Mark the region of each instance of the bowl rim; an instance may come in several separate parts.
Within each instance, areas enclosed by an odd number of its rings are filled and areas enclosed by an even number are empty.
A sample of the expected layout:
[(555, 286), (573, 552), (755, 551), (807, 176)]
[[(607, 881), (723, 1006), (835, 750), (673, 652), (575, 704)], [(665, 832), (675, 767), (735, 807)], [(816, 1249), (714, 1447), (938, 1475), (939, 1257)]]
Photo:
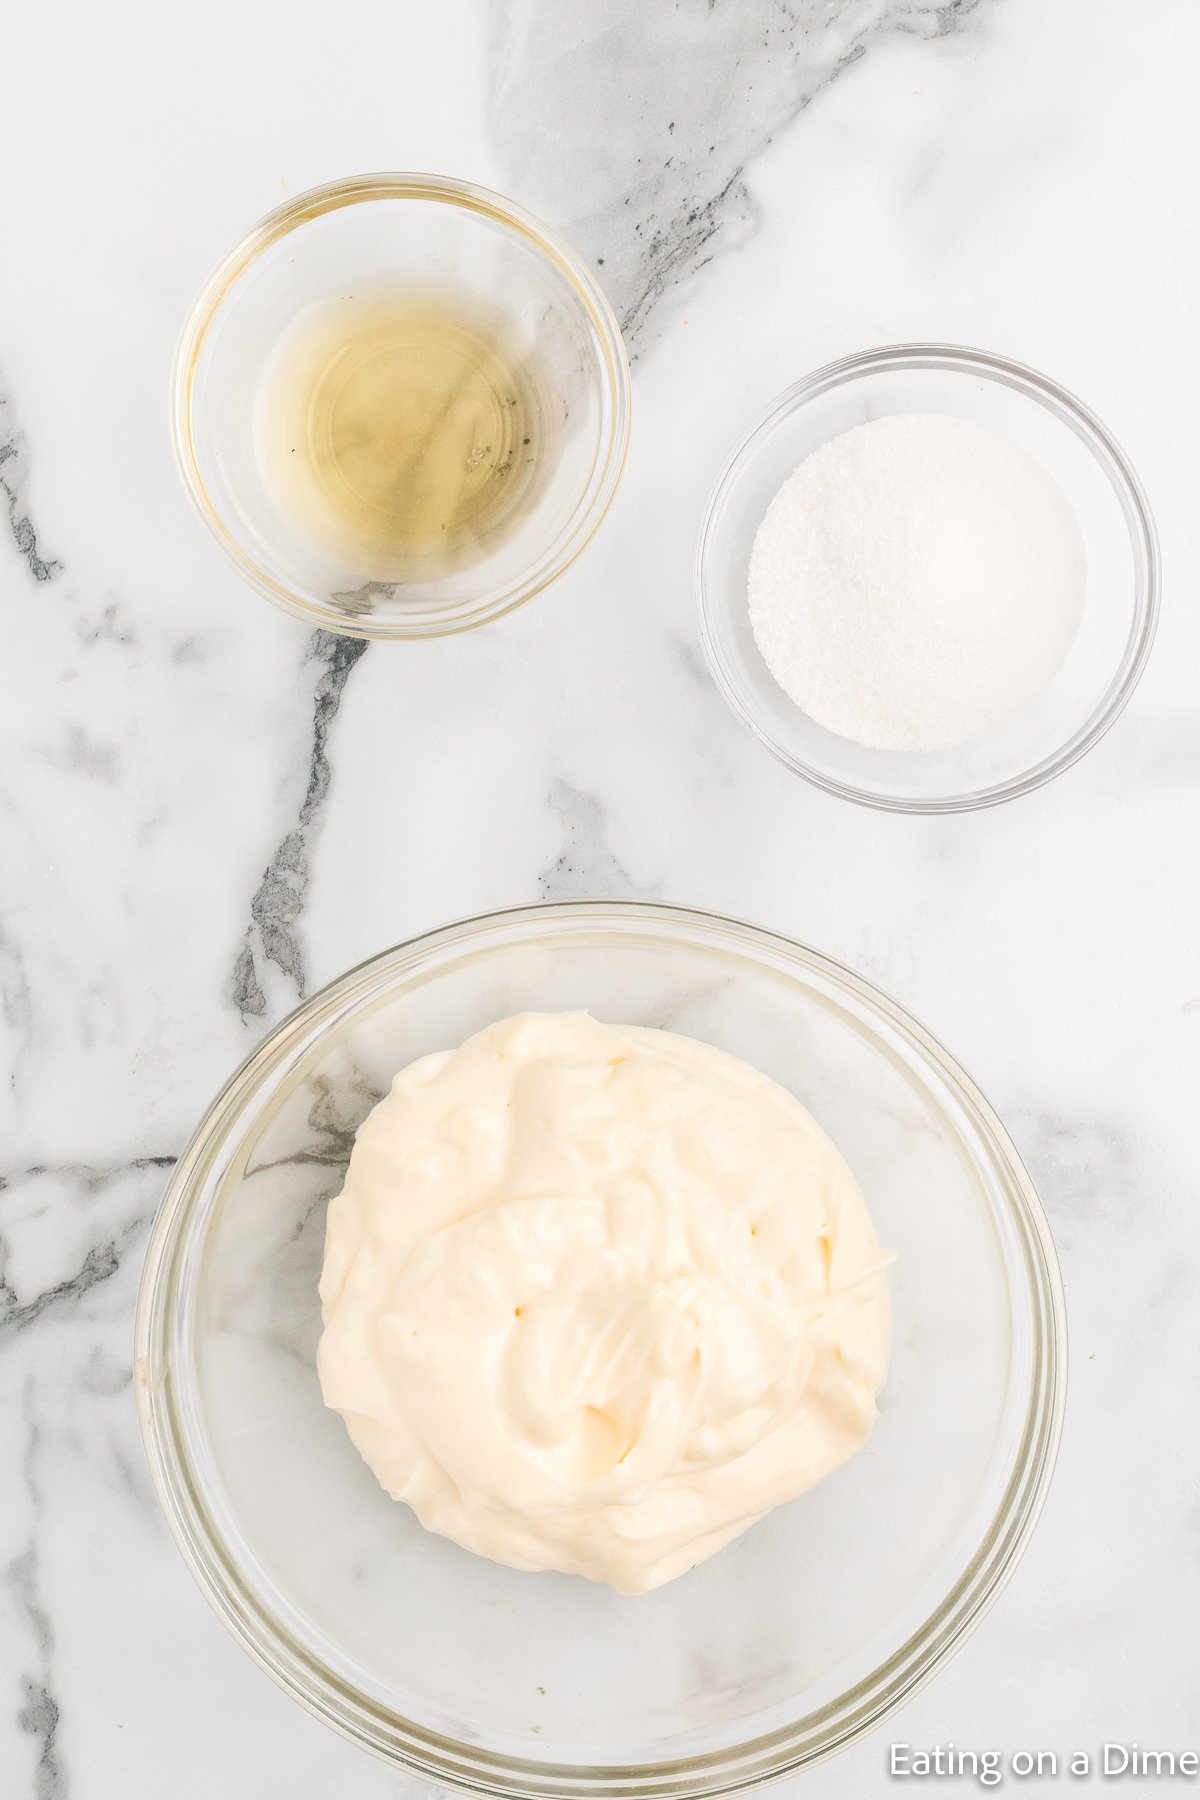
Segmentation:
[[(513, 611), (547, 587), (574, 562), (602, 523), (619, 487), (628, 452), (632, 399), (631, 375), (621, 330), (610, 302), (585, 262), (558, 233), (522, 205), (491, 189), (457, 178), (416, 171), (380, 171), (342, 178), (306, 190), (257, 220), (215, 267), (190, 305), (175, 348), (169, 386), (170, 436), (176, 469), (192, 507), (221, 552), (252, 590), (310, 626), (353, 637), (389, 641), (456, 635)], [(587, 494), (563, 535), (559, 550), (505, 589), (467, 610), (425, 613), (413, 620), (367, 621), (313, 600), (273, 577), (244, 548), (211, 499), (201, 471), (193, 427), (198, 368), (205, 341), (228, 293), (259, 255), (285, 235), (313, 219), (350, 205), (397, 199), (436, 201), (490, 218), (531, 243), (568, 283), (585, 309), (599, 345), (601, 386), (606, 389), (607, 432), (601, 443)]]
[[(152, 1226), (138, 1292), (134, 1352), (135, 1393), (143, 1441), (157, 1497), (184, 1561), (219, 1618), (277, 1685), (342, 1735), (385, 1760), (458, 1792), (526, 1800), (632, 1800), (641, 1796), (702, 1799), (751, 1790), (824, 1760), (870, 1732), (907, 1701), (945, 1664), (990, 1610), (1015, 1568), (1042, 1510), (1055, 1466), (1065, 1410), (1067, 1361), (1065, 1297), (1051, 1229), (1032, 1182), (999, 1118), (969, 1076), (922, 1025), (872, 983), (832, 958), (767, 928), (700, 908), (650, 901), (584, 899), (518, 905), (467, 917), (419, 934), (359, 963), (294, 1009), (245, 1059), (212, 1102), (174, 1168)], [(274, 1068), (316, 1041), (330, 1019), (383, 987), (414, 976), (442, 950), (518, 941), (543, 928), (577, 930), (641, 932), (648, 941), (682, 933), (693, 947), (741, 951), (785, 977), (813, 974), (859, 1002), (943, 1077), (990, 1153), (1016, 1230), (1030, 1294), (1033, 1336), (1029, 1393), (1019, 1451), (987, 1536), (928, 1620), (877, 1668), (842, 1695), (789, 1725), (726, 1748), (639, 1765), (581, 1765), (535, 1762), (453, 1739), (412, 1722), (353, 1689), (302, 1645), (240, 1580), (236, 1558), (212, 1522), (190, 1474), (175, 1400), (172, 1358), (176, 1285), (193, 1213), (228, 1126)]]
[[(1145, 490), (1125, 451), (1096, 414), (1067, 388), (1029, 366), (999, 354), (960, 345), (916, 342), (874, 347), (827, 363), (777, 394), (745, 430), (723, 464), (708, 496), (697, 540), (694, 575), (699, 634), (711, 676), (732, 713), (789, 769), (828, 793), (869, 808), (908, 814), (936, 814), (980, 809), (1030, 793), (1070, 768), (1105, 735), (1124, 709), (1140, 679), (1153, 644), (1160, 608), (1161, 564), (1158, 534)], [(1061, 746), (1012, 779), (959, 793), (917, 798), (886, 793), (836, 779), (814, 763), (792, 753), (764, 724), (743, 687), (730, 673), (717, 643), (712, 620), (730, 604), (712, 595), (707, 567), (721, 506), (736, 477), (777, 424), (810, 401), (867, 375), (895, 369), (933, 369), (980, 377), (1015, 390), (1065, 424), (1090, 451), (1113, 490), (1129, 532), (1134, 564), (1134, 591), (1130, 630), (1113, 678), (1089, 716)]]

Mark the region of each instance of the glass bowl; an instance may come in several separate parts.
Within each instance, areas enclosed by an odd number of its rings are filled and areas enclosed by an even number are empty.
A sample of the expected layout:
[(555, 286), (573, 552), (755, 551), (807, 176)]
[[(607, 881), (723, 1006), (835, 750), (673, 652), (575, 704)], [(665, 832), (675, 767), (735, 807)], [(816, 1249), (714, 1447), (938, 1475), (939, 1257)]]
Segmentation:
[[(488, 190), (442, 177), (408, 173), (363, 175), (309, 191), (267, 216), (231, 251), (200, 292), (183, 329), (172, 378), (172, 437), (183, 484), (210, 533), (247, 582), (265, 597), (316, 627), (365, 638), (427, 637), (462, 631), (508, 612), (536, 594), (571, 563), (598, 527), (618, 487), (627, 448), (630, 414), (630, 374), (618, 325), (600, 288), (571, 248), (524, 209)], [(272, 358), (307, 311), (347, 294), (413, 285), (448, 290), (503, 322), (512, 355), (537, 367), (552, 422), (551, 449), (530, 502), (508, 534), (496, 537), (469, 566), (433, 577), (388, 581), (310, 537), (279, 498), (259, 448), (261, 387)]]
[[(1039, 1201), (1001, 1125), (973, 1084), (924, 1030), (870, 984), (819, 954), (739, 922), (656, 904), (579, 902), (518, 908), (450, 926), (380, 955), (313, 996), (257, 1049), (216, 1100), (178, 1163), (152, 1233), (138, 1304), (136, 1390), (154, 1483), (181, 1550), (217, 1613), (262, 1666), (309, 1709), (365, 1748), (453, 1789), (499, 1796), (708, 1796), (752, 1787), (830, 1755), (882, 1722), (950, 1657), (995, 1598), (1025, 1546), (1048, 1488), (1060, 1430), (1065, 1386), (1065, 1315), (1055, 1252)], [(894, 1363), (869, 1445), (817, 1489), (777, 1511), (691, 1574), (634, 1600), (574, 1577), (513, 1572), (428, 1533), (378, 1486), (321, 1395), (314, 1367), (325, 1206), (340, 1186), (355, 1130), (403, 1064), (525, 1009), (587, 1008), (601, 1018), (681, 1030), (747, 1059), (797, 1094), (840, 1146), (863, 1187), (883, 1242), (893, 1250)]]
[[(739, 442), (716, 481), (701, 525), (696, 566), (700, 634), (713, 678), (733, 711), (789, 768), (832, 794), (891, 811), (936, 813), (981, 808), (1033, 790), (1070, 766), (1098, 741), (1124, 707), (1142, 673), (1153, 640), (1159, 599), (1159, 556), (1154, 524), (1143, 490), (1125, 455), (1097, 418), (1065, 389), (1016, 362), (975, 350), (935, 345), (905, 345), (863, 352), (818, 370), (780, 395)], [(806, 456), (840, 433), (881, 416), (916, 412), (949, 414), (998, 433), (1035, 458), (1058, 483), (1077, 519), (1087, 556), (1087, 589), (1080, 629), (1064, 664), (1049, 684), (1011, 720), (958, 747), (934, 752), (887, 752), (860, 746), (815, 724), (780, 689), (756, 646), (748, 614), (748, 564), (755, 534), (776, 491)]]

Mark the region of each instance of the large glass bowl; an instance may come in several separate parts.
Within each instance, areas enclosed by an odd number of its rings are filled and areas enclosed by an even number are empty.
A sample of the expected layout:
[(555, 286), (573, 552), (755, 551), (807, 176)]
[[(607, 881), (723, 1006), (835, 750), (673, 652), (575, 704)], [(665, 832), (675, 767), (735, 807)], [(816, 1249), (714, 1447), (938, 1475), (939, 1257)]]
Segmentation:
[[(954, 1652), (997, 1595), (1025, 1545), (1047, 1490), (1059, 1435), (1066, 1379), (1063, 1301), (1054, 1250), (1040, 1203), (1000, 1123), (968, 1078), (924, 1030), (868, 983), (819, 954), (742, 923), (665, 906), (585, 902), (523, 908), (453, 925), (378, 956), (313, 997), (262, 1044), (217, 1098), (176, 1168), (149, 1243), (137, 1318), (137, 1390), (148, 1455), (163, 1508), (195, 1577), (233, 1634), (286, 1690), (354, 1741), (445, 1786), (497, 1796), (712, 1796), (747, 1788), (830, 1755), (885, 1720)], [(500, 1568), (428, 1533), (379, 1487), (321, 1397), (314, 1366), (325, 1205), (339, 1187), (355, 1130), (401, 1066), (520, 1009), (568, 1009), (686, 1032), (751, 1061), (798, 1095), (840, 1146), (863, 1187), (883, 1242), (893, 1249), (894, 1358), (869, 1445), (818, 1489), (776, 1512), (690, 1575), (636, 1600), (579, 1579)]]
[[(791, 769), (834, 795), (882, 809), (920, 814), (975, 809), (1027, 793), (1069, 768), (1106, 733), (1132, 695), (1152, 646), (1159, 603), (1159, 550), (1150, 507), (1127, 456), (1096, 416), (1067, 390), (1024, 365), (985, 352), (944, 345), (902, 345), (860, 353), (820, 369), (781, 394), (738, 443), (715, 483), (699, 533), (696, 569), (700, 635), (713, 678), (735, 714)], [(1045, 688), (1011, 719), (954, 748), (927, 752), (897, 752), (868, 748), (832, 733), (807, 716), (775, 681), (754, 640), (748, 607), (748, 569), (754, 537), (777, 490), (805, 458), (833, 438), (871, 419), (905, 413), (937, 413), (960, 418), (994, 432), (1024, 450), (1055, 479), (1073, 511), (1085, 547), (1088, 582), (1080, 628), (1061, 668)]]
[[(508, 612), (540, 591), (572, 562), (599, 525), (618, 487), (627, 448), (630, 412), (630, 373), (617, 321), (590, 271), (565, 242), (523, 208), (489, 190), (449, 178), (407, 173), (353, 177), (303, 194), (260, 221), (223, 261), (199, 293), (183, 329), (172, 378), (172, 439), (185, 490), (217, 543), (252, 588), (312, 625), (363, 638), (429, 637), (462, 631)], [(311, 538), (282, 500), (260, 449), (260, 385), (276, 351), (310, 309), (353, 292), (413, 286), (448, 291), (501, 322), (513, 356), (537, 368), (552, 432), (534, 497), (512, 529), (485, 547), (469, 565), (441, 574), (389, 581)]]

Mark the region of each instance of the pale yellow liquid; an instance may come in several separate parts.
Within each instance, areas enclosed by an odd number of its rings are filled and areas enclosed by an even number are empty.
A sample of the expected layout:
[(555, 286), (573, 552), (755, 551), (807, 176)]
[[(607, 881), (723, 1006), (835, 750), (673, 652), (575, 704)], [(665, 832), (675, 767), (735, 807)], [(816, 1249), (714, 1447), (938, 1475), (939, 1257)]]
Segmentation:
[(531, 499), (546, 445), (536, 366), (510, 349), (500, 323), (454, 298), (428, 294), (347, 297), (307, 316), (281, 351), (268, 378), (260, 436), (280, 500), (306, 530), (363, 573), (384, 580), (434, 578), (479, 558), (515, 527)]

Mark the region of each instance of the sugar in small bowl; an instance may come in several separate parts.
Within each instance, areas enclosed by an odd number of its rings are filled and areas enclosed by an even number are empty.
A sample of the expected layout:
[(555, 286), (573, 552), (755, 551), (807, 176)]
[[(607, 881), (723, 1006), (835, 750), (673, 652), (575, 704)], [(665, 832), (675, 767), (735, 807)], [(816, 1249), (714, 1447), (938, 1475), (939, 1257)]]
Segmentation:
[(732, 710), (793, 770), (841, 797), (892, 810), (937, 812), (985, 806), (1037, 787), (1076, 761), (1115, 720), (1140, 676), (1155, 632), (1159, 579), (1156, 535), (1146, 498), (1126, 457), (1093, 414), (1048, 378), (999, 357), (943, 346), (906, 346), (864, 353), (818, 371), (783, 394), (742, 440), (717, 480), (701, 530), (697, 568), (701, 636), (712, 673)]

